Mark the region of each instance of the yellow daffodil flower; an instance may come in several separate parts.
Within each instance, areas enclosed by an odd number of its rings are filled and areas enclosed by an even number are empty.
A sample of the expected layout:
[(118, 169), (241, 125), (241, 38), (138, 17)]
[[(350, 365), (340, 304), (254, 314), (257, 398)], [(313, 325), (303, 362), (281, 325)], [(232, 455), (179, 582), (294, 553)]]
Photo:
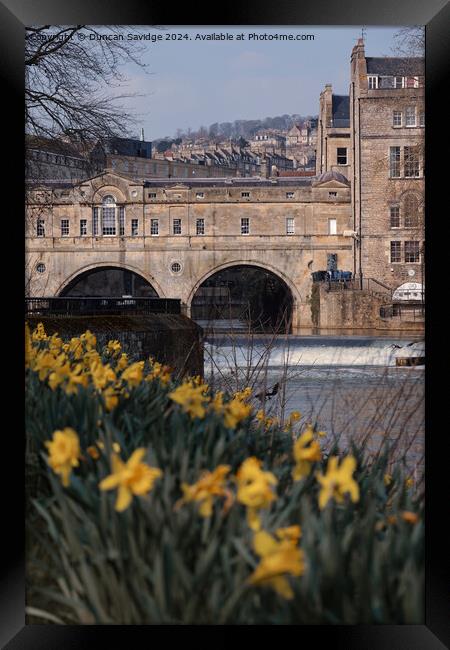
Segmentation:
[(102, 395), (105, 401), (106, 410), (109, 411), (113, 410), (117, 406), (119, 401), (118, 394), (116, 390), (113, 386), (109, 386), (103, 390)]
[(237, 500), (247, 506), (247, 520), (248, 524), (252, 530), (259, 530), (261, 526), (261, 522), (258, 513), (261, 508), (267, 508), (276, 497), (272, 490), (272, 486), (278, 483), (276, 477), (270, 472), (266, 472), (261, 469), (262, 462), (253, 456), (244, 461), (238, 470), (236, 476), (236, 480), (238, 485)]
[(416, 513), (409, 511), (403, 511), (401, 514), (402, 519), (407, 522), (413, 524), (418, 523), (416, 522), (420, 519)]
[(247, 418), (250, 414), (252, 410), (252, 406), (250, 404), (246, 404), (242, 401), (236, 397), (224, 405), (224, 423), (227, 428), (235, 428), (239, 422)]
[(144, 361), (143, 361), (133, 363), (125, 369), (122, 373), (121, 378), (126, 381), (129, 387), (136, 387), (141, 383), (143, 379), (143, 375)]
[(128, 362), (128, 357), (126, 353), (122, 353), (120, 357), (117, 362), (115, 370), (118, 372), (122, 370), (127, 367), (129, 360)]
[(143, 495), (151, 490), (157, 478), (163, 475), (160, 469), (151, 467), (145, 463), (141, 462), (146, 452), (146, 448), (137, 448), (125, 464), (118, 455), (112, 454), (111, 459), (112, 469), (112, 473), (100, 482), (99, 487), (102, 490), (108, 490), (118, 488), (118, 494), (115, 506), (116, 511), (121, 512), (125, 510), (130, 504), (134, 495)]
[(85, 333), (80, 335), (80, 339), (85, 345), (86, 350), (89, 351), (95, 349), (97, 341), (96, 337), (93, 333), (88, 330), (87, 329)]
[(212, 515), (213, 501), (215, 496), (223, 496), (227, 498), (224, 506), (224, 510), (228, 510), (232, 501), (232, 494), (225, 486), (225, 476), (230, 472), (231, 467), (227, 465), (220, 465), (212, 472), (206, 471), (201, 475), (199, 480), (192, 485), (182, 483), (183, 498), (177, 502), (176, 507), (178, 507), (184, 503), (195, 501), (199, 502), (199, 512), (201, 516), (208, 517)]
[(94, 360), (92, 363), (90, 369), (92, 380), (96, 389), (99, 390), (103, 390), (107, 384), (116, 381), (116, 374), (112, 369), (109, 364), (104, 365), (99, 361)]
[(305, 569), (304, 553), (301, 549), (296, 547), (296, 541), (285, 539), (278, 541), (265, 531), (260, 531), (254, 534), (253, 544), (255, 552), (262, 558), (260, 563), (248, 580), (248, 583), (252, 585), (264, 585), (272, 587), (278, 594), (287, 599), (292, 599), (294, 595), (287, 579), (286, 575), (300, 576), (304, 573)]
[(392, 477), (390, 474), (386, 473), (383, 478), (385, 486), (389, 486), (390, 485), (392, 481)]
[(241, 391), (239, 391), (234, 394), (234, 398), (238, 400), (245, 401), (249, 399), (251, 397), (252, 391), (251, 387), (247, 387)]
[(32, 341), (37, 342), (45, 340), (48, 338), (45, 332), (45, 331), (44, 327), (42, 323), (38, 323), (37, 327), (35, 329), (32, 334)]
[(316, 474), (317, 479), (322, 487), (319, 494), (319, 508), (323, 509), (330, 499), (334, 498), (339, 503), (344, 502), (344, 494), (349, 493), (351, 500), (356, 503), (359, 499), (359, 487), (352, 477), (352, 475), (356, 467), (356, 459), (352, 456), (348, 456), (343, 459), (339, 468), (338, 465), (338, 458), (334, 456), (329, 459), (327, 469), (326, 475)]
[(158, 379), (163, 385), (167, 385), (170, 381), (171, 377), (171, 368), (156, 361), (151, 360), (152, 367), (149, 373), (145, 378), (146, 381), (152, 381)]
[[(293, 454), (296, 464), (292, 472), (293, 480), (297, 481), (307, 477), (310, 473), (313, 462), (320, 461), (322, 456), (320, 446), (318, 442), (313, 440), (313, 434), (312, 427), (309, 426), (306, 430), (295, 442), (293, 448)], [(310, 442), (311, 444), (307, 446)]]
[(63, 484), (66, 488), (71, 480), (69, 479), (72, 468), (79, 465), (80, 451), (79, 437), (72, 428), (68, 427), (62, 430), (58, 430), (53, 433), (53, 440), (45, 442), (45, 446), (49, 449), (49, 456), (48, 463), (55, 473), (61, 475)]
[(188, 413), (192, 418), (196, 417), (203, 418), (206, 412), (205, 406), (211, 399), (204, 393), (208, 386), (202, 384), (195, 386), (190, 382), (185, 382), (179, 386), (173, 391), (168, 394), (169, 398), (182, 406), (184, 412)]
[(298, 524), (284, 528), (280, 528), (275, 531), (275, 534), (280, 541), (286, 540), (292, 542), (296, 544), (300, 538), (302, 534), (301, 528)]
[(121, 350), (121, 345), (119, 341), (115, 340), (110, 340), (107, 345), (106, 348), (108, 353), (112, 356), (118, 355)]

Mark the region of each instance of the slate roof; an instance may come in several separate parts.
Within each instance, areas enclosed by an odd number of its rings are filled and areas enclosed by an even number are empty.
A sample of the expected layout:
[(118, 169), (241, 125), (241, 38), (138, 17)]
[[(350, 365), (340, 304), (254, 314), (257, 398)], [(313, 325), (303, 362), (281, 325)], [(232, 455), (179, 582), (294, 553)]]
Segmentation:
[(387, 57), (366, 57), (367, 71), (368, 74), (373, 74), (391, 76), (399, 75), (400, 76), (421, 76), (425, 74), (425, 62), (424, 58), (416, 57), (405, 58)]

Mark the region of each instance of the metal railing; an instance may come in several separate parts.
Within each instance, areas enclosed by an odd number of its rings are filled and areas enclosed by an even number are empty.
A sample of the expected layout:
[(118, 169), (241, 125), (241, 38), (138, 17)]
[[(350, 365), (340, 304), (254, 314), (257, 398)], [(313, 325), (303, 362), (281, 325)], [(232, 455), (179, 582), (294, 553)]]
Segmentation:
[(380, 318), (397, 318), (406, 321), (423, 321), (425, 317), (425, 306), (421, 304), (409, 305), (392, 304), (380, 307)]
[(171, 299), (148, 297), (26, 297), (25, 301), (25, 315), (61, 315), (65, 316), (74, 315), (116, 315), (177, 314), (181, 314), (181, 301), (177, 299)]

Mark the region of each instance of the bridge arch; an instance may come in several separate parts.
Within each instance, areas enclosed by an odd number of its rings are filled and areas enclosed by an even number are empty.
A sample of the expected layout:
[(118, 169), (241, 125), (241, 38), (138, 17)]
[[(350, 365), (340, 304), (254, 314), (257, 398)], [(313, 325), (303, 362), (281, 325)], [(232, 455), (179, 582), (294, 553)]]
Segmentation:
[(165, 297), (163, 290), (155, 278), (141, 269), (132, 265), (114, 262), (100, 262), (87, 265), (81, 267), (67, 277), (54, 294), (58, 296), (67, 296), (70, 291), (81, 281), (88, 278), (91, 273), (112, 270), (127, 272), (128, 271), (134, 278), (138, 278), (138, 284), (143, 287), (147, 286), (151, 288), (146, 292), (156, 297)]
[[(296, 287), (285, 274), (271, 265), (257, 261), (237, 259), (214, 267), (197, 280), (190, 292), (187, 302), (188, 312), (193, 320), (214, 320), (242, 318), (243, 310), (253, 325), (264, 328), (271, 327), (278, 328), (283, 322), (283, 328), (288, 324), (290, 329), (297, 326), (298, 308), (301, 297)], [(242, 281), (232, 271), (243, 270)]]

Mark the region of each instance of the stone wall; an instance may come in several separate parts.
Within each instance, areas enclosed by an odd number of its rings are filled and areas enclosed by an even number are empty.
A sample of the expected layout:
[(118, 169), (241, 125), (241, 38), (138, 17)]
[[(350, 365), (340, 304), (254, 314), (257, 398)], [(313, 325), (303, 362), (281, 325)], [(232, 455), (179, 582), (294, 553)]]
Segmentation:
[(394, 318), (380, 318), (380, 307), (391, 302), (388, 296), (375, 295), (367, 291), (344, 290), (340, 291), (329, 291), (326, 284), (313, 283), (313, 294), (315, 298), (311, 306), (314, 311), (312, 318), (314, 325), (320, 329), (374, 329), (394, 331), (407, 331), (424, 332), (424, 322)]
[(33, 316), (26, 319), (33, 330), (40, 321), (44, 324), (45, 331), (51, 335), (57, 331), (62, 338), (78, 336), (88, 329), (96, 334), (99, 347), (105, 346), (110, 339), (120, 341), (123, 351), (138, 360), (143, 360), (151, 356), (163, 363), (169, 365), (180, 375), (203, 375), (203, 351), (202, 328), (184, 315), (155, 314), (144, 316), (73, 316), (67, 317), (53, 316)]

